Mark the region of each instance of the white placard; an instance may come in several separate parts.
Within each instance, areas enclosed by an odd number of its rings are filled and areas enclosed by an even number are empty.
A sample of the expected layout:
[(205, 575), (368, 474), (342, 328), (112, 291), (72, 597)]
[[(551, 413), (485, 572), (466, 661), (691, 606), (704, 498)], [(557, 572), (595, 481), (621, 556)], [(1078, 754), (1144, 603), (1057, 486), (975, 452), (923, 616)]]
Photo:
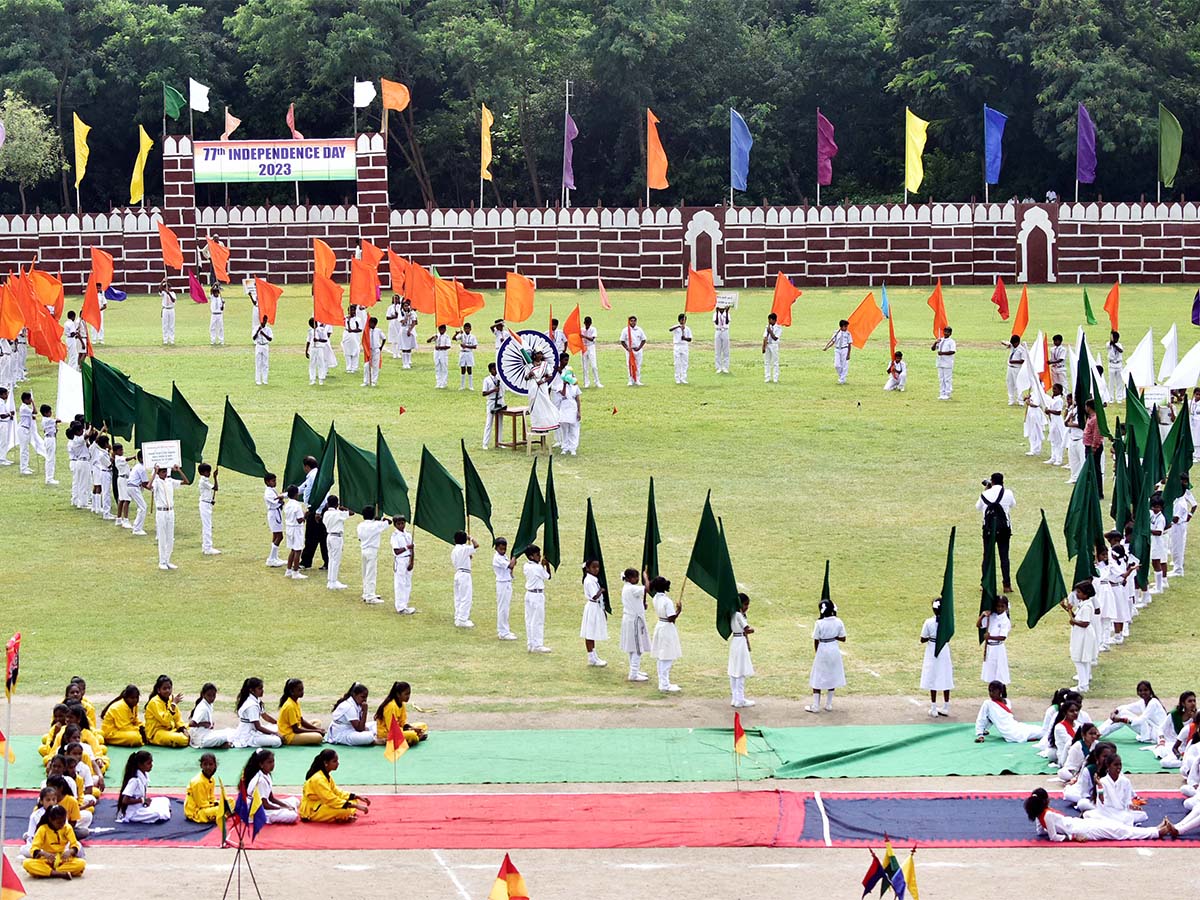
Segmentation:
[(165, 440), (167, 441), (145, 442), (141, 447), (143, 463), (150, 469), (165, 468), (169, 471), (174, 466), (182, 464), (180, 440)]
[(729, 292), (718, 292), (716, 295), (716, 308), (738, 308), (740, 293), (735, 291)]
[(1153, 385), (1145, 388), (1143, 392), (1143, 402), (1147, 409), (1151, 409), (1155, 404), (1162, 408), (1169, 404), (1170, 397), (1170, 389), (1165, 386)]

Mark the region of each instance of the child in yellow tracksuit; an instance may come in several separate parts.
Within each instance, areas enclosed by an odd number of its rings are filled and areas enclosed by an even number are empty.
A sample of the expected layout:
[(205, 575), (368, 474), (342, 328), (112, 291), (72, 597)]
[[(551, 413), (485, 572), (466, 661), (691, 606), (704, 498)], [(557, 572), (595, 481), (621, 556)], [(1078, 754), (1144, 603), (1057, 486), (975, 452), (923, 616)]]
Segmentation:
[(129, 684), (122, 693), (107, 704), (101, 712), (102, 723), (101, 728), (103, 738), (106, 744), (115, 746), (140, 747), (146, 742), (141, 722), (138, 716), (138, 707), (140, 699), (140, 692), (136, 685)]
[(65, 810), (67, 823), (76, 835), (83, 838), (88, 836), (93, 818), (93, 813), (89, 810), (82, 810), (64, 775), (55, 774), (47, 777), (45, 781), (45, 786), (52, 789), (56, 792), (56, 803)]
[(377, 729), (377, 737), (385, 742), (393, 718), (398, 719), (408, 745), (412, 746), (429, 737), (426, 723), (407, 723), (406, 705), (411, 696), (411, 687), (409, 683), (402, 681), (393, 682), (390, 692), (377, 709), (374, 717)]
[(299, 813), (302, 820), (313, 822), (345, 822), (354, 820), (358, 812), (369, 813), (370, 799), (345, 792), (338, 788), (331, 774), (339, 767), (338, 753), (332, 749), (323, 749), (314, 759), (308, 770), (302, 792)]
[(144, 729), (147, 743), (156, 746), (179, 748), (188, 746), (189, 740), (188, 732), (178, 705), (181, 696), (173, 696), (173, 682), (167, 675), (160, 675), (155, 683), (152, 696), (145, 706), (145, 724)]
[(48, 733), (42, 736), (40, 745), (38, 749), (39, 754), (44, 759), (56, 754), (61, 740), (62, 731), (67, 724), (68, 708), (65, 703), (55, 704), (52, 715), (52, 721)]
[(23, 861), (24, 870), (33, 877), (55, 877), (69, 880), (82, 874), (87, 864), (80, 856), (81, 845), (74, 831), (67, 822), (67, 811), (60, 805), (55, 805), (46, 812), (33, 838), (31, 857)]
[(86, 682), (81, 676), (73, 676), (66, 688), (63, 701), (69, 707), (74, 704), (82, 706), (85, 712), (85, 719), (81, 726), (88, 729), (96, 730), (98, 722), (94, 705), (86, 698)]
[(309, 721), (303, 717), (299, 703), (304, 695), (304, 685), (302, 679), (291, 678), (286, 680), (280, 702), (277, 724), (281, 740), (285, 745), (318, 746), (323, 742), (324, 733), (319, 720)]
[(219, 816), (221, 802), (217, 793), (214, 777), (218, 765), (214, 754), (205, 752), (199, 759), (200, 771), (189, 783), (184, 806), (185, 819), (202, 824), (209, 824), (215, 822)]

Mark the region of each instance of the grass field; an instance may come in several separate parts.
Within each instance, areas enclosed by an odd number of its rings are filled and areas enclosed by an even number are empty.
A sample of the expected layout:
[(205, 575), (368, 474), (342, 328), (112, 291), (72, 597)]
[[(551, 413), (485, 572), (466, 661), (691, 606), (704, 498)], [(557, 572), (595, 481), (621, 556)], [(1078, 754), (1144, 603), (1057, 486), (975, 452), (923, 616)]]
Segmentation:
[[(910, 375), (907, 394), (885, 394), (886, 322), (851, 360), (850, 385), (838, 387), (823, 342), (866, 290), (805, 290), (783, 339), (781, 384), (763, 385), (759, 348), (770, 292), (745, 290), (733, 319), (732, 376), (712, 372), (710, 317), (695, 316), (690, 386), (675, 386), (667, 330), (682, 305), (682, 292), (613, 292), (613, 311), (601, 311), (595, 293), (541, 292), (531, 325), (542, 327), (550, 303), (563, 318), (577, 301), (597, 322), (604, 389), (585, 391), (580, 456), (554, 459), (565, 561), (548, 594), (547, 637), (553, 656), (529, 657), (523, 643), (495, 640), (492, 578), (484, 552), (476, 561), (474, 632), (453, 629), (449, 547), (418, 531), (413, 600), (421, 614), (403, 619), (391, 612), (391, 582), (381, 572), (382, 607), (359, 602), (357, 543), (348, 539), (344, 593), (326, 591), (323, 576), (296, 583), (263, 566), (268, 546), (260, 482), (232, 472), (222, 474), (214, 535), (222, 557), (201, 557), (195, 494), (180, 491), (174, 573), (159, 572), (152, 535), (141, 539), (70, 507), (64, 440), (59, 447), (60, 488), (0, 469), (0, 533), (4, 534), (7, 595), (0, 627), (24, 632), (23, 691), (52, 695), (76, 672), (87, 675), (91, 697), (105, 700), (129, 680), (147, 689), (163, 671), (190, 697), (203, 680), (217, 681), (227, 702), (244, 675), (261, 674), (274, 691), (286, 676), (303, 675), (311, 695), (339, 695), (353, 678), (381, 691), (394, 679), (483, 708), (503, 697), (594, 699), (654, 691), (626, 684), (613, 620), (605, 670), (586, 668), (578, 632), (582, 598), (577, 574), (587, 497), (592, 497), (610, 573), (640, 560), (648, 477), (655, 476), (664, 570), (685, 608), (680, 622), (684, 651), (674, 677), (693, 697), (726, 693), (726, 647), (713, 628), (713, 602), (682, 580), (706, 490), (725, 525), (739, 583), (753, 599), (755, 695), (804, 696), (812, 653), (810, 638), (825, 558), (832, 559), (832, 591), (850, 635), (844, 647), (850, 692), (866, 694), (916, 693), (920, 667), (919, 628), (941, 583), (949, 527), (957, 525), (958, 636), (954, 649), (960, 693), (980, 694), (974, 620), (978, 594), (979, 519), (974, 507), (981, 478), (998, 469), (1015, 492), (1014, 571), (1045, 508), (1067, 571), (1061, 528), (1069, 494), (1064, 472), (1025, 456), (1021, 411), (1005, 406), (1003, 341), (1010, 333), (988, 301), (991, 288), (947, 289), (946, 304), (959, 348), (953, 402), (937, 403), (926, 288), (888, 291)], [(434, 390), (429, 319), (419, 325), (422, 348), (410, 372), (386, 355), (379, 390), (360, 389), (361, 376), (338, 373), (322, 388), (308, 387), (303, 349), (308, 289), (293, 287), (281, 303), (268, 387), (254, 387), (248, 300), (231, 290), (224, 349), (208, 346), (208, 308), (180, 302), (175, 347), (161, 347), (157, 298), (138, 297), (110, 306), (101, 356), (150, 391), (169, 396), (172, 379), (210, 426), (208, 453), (214, 459), (226, 393), (248, 425), (266, 462), (281, 471), (294, 411), (323, 433), (333, 418), (345, 438), (369, 447), (378, 422), (414, 492), (422, 443), (457, 473), (462, 436), (490, 492), (498, 534), (515, 531), (530, 465), (524, 454), (478, 450), (485, 409), (478, 394)], [(1092, 685), (1102, 695), (1132, 695), (1135, 680), (1150, 676), (1163, 697), (1183, 688), (1167, 663), (1195, 639), (1196, 574), (1135, 620), (1131, 643), (1105, 656)], [(1065, 622), (1053, 614), (1031, 633), (1016, 599), (1010, 656), (1017, 695), (1045, 695), (1071, 676)], [(1151, 325), (1157, 337), (1177, 322), (1187, 351), (1192, 286), (1123, 288), (1122, 321), (1127, 352)], [(1077, 287), (1039, 287), (1032, 290), (1030, 338), (1037, 329), (1073, 336), (1083, 311)], [(617, 330), (634, 312), (650, 337), (643, 390), (626, 388)], [(54, 401), (54, 371), (39, 358), (30, 365), (36, 399)], [(483, 333), (503, 298), (494, 293), (476, 319)], [(1092, 347), (1103, 345), (1107, 323), (1088, 329)], [(514, 601), (513, 630), (524, 632), (519, 601)]]

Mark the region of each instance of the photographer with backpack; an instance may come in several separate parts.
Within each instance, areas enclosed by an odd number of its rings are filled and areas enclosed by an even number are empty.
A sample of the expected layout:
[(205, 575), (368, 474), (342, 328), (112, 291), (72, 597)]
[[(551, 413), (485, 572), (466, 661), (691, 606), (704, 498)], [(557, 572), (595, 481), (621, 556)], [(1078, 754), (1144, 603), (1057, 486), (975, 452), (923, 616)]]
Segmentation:
[(994, 526), (995, 542), (998, 550), (1003, 582), (1003, 593), (1012, 593), (1010, 571), (1009, 548), (1012, 531), (1011, 524), (1011, 511), (1016, 502), (1014, 493), (1004, 486), (1004, 477), (1002, 473), (993, 473), (990, 478), (983, 481), (984, 490), (976, 504), (976, 508), (983, 513), (982, 531), (985, 555), (984, 565), (986, 568), (986, 553), (989, 536)]

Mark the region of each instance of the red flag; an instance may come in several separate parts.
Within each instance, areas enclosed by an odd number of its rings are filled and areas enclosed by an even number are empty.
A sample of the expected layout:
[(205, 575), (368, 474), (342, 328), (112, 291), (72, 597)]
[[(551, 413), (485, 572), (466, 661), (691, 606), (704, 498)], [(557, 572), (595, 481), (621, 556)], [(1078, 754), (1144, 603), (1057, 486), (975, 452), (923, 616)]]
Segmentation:
[(685, 302), (685, 312), (690, 313), (713, 311), (716, 304), (716, 293), (713, 281), (713, 274), (711, 269), (697, 271), (689, 268)]
[(485, 300), (481, 293), (469, 291), (456, 280), (454, 284), (460, 320), (465, 322), (467, 317), (484, 308)]
[(13, 294), (8, 286), (0, 286), (0, 339), (15, 340), (25, 326), (25, 319), (18, 299)]
[(19, 671), (19, 659), (21, 635), (18, 631), (7, 641), (6, 647), (5, 692), (7, 698), (10, 702), (17, 683)]
[(784, 326), (792, 326), (792, 306), (796, 299), (802, 295), (801, 291), (795, 287), (783, 273), (779, 272), (775, 283), (773, 301), (771, 311), (777, 315), (777, 324)]
[(364, 308), (372, 306), (378, 301), (375, 270), (365, 260), (351, 259), (350, 267), (349, 303)]
[(1028, 326), (1029, 320), (1029, 307), (1027, 286), (1023, 286), (1021, 296), (1016, 314), (1013, 321), (1012, 334), (1021, 337)]
[(524, 276), (514, 272), (506, 273), (504, 320), (508, 322), (517, 323), (526, 321), (532, 314), (534, 306), (535, 287), (533, 282)]
[(612, 308), (608, 295), (601, 280), (598, 278), (598, 282), (599, 296), (601, 307), (606, 310), (611, 310)]
[(735, 712), (734, 717), (733, 733), (734, 739), (734, 751), (739, 755), (748, 755), (746, 735), (740, 720), (740, 713)]
[(295, 117), (294, 102), (289, 105), (286, 117), (286, 124), (288, 125), (292, 138), (298, 140), (304, 140), (304, 135), (298, 131), (295, 126)]
[(991, 302), (997, 306), (1000, 316), (1003, 321), (1007, 321), (1010, 315), (1009, 304), (1005, 286), (1002, 277), (998, 277), (996, 283), (991, 299)]
[(385, 758), (390, 762), (394, 762), (408, 750), (408, 744), (398, 718), (393, 715), (389, 724), (385, 749)]
[(226, 284), (230, 283), (230, 278), (228, 272), (228, 261), (230, 257), (230, 252), (229, 248), (208, 237), (206, 241), (215, 274), (219, 281)]
[(342, 310), (342, 303), (343, 289), (329, 278), (318, 273), (314, 279), (313, 293), (314, 301), (314, 312), (313, 316), (317, 322), (334, 326), (344, 325), (344, 320)]
[(572, 354), (582, 354), (584, 350), (584, 344), (582, 334), (580, 307), (577, 303), (572, 313), (568, 316), (563, 325), (562, 330), (567, 339), (568, 352)]
[(27, 895), (18, 876), (5, 855), (0, 854), (2, 861), (2, 874), (0, 874), (0, 900), (20, 900)]
[(394, 293), (406, 295), (406, 279), (409, 262), (393, 251), (388, 254), (388, 262), (391, 285), (391, 289)]
[(1113, 285), (1108, 294), (1104, 305), (1104, 309), (1107, 313), (1109, 317), (1112, 331), (1119, 331), (1119, 304), (1120, 300), (1119, 291), (1119, 281)]
[(492, 888), (488, 896), (488, 900), (529, 900), (527, 888), (523, 877), (512, 863), (507, 852)]
[(864, 299), (848, 318), (848, 330), (852, 339), (853, 346), (859, 349), (864, 347), (868, 339), (878, 325), (884, 318), (882, 312), (875, 301), (873, 293), (868, 293)]
[(420, 265), (409, 261), (406, 272), (406, 295), (409, 299), (414, 311), (424, 314), (436, 314), (436, 302), (435, 279), (431, 272)]
[(435, 299), (435, 321), (438, 326), (444, 324), (448, 327), (457, 328), (461, 327), (463, 320), (459, 311), (457, 290), (454, 283), (436, 277), (434, 281)]
[(334, 253), (327, 243), (319, 239), (313, 239), (314, 274), (328, 278), (332, 278), (336, 264), (336, 258)]
[(255, 323), (256, 329), (261, 322), (261, 317), (266, 316), (269, 324), (274, 325), (276, 320), (278, 302), (283, 292), (282, 288), (276, 286), (260, 278), (256, 278), (255, 283), (260, 319), (260, 323)]
[(933, 292), (926, 303), (934, 312), (933, 328), (935, 340), (943, 337), (943, 329), (949, 325), (943, 299), (941, 282), (939, 277)]
[(31, 287), (35, 295), (41, 304), (50, 309), (51, 313), (55, 319), (59, 319), (63, 314), (65, 307), (65, 291), (61, 280), (52, 274), (36, 269), (31, 269), (29, 276)]
[(90, 248), (91, 264), (93, 280), (99, 283), (101, 292), (111, 286), (114, 275), (113, 257), (107, 252), (95, 247)]
[(179, 241), (175, 233), (164, 223), (160, 221), (157, 225), (163, 262), (165, 267), (183, 271), (183, 255)]
[(871, 854), (872, 860), (868, 869), (861, 882), (863, 889), (862, 897), (866, 897), (881, 881), (885, 881), (886, 874), (878, 858), (875, 854), (873, 850), (868, 850)]
[(208, 304), (208, 298), (199, 280), (193, 271), (190, 268), (187, 272), (189, 285), (189, 294), (194, 303), (201, 304)]

